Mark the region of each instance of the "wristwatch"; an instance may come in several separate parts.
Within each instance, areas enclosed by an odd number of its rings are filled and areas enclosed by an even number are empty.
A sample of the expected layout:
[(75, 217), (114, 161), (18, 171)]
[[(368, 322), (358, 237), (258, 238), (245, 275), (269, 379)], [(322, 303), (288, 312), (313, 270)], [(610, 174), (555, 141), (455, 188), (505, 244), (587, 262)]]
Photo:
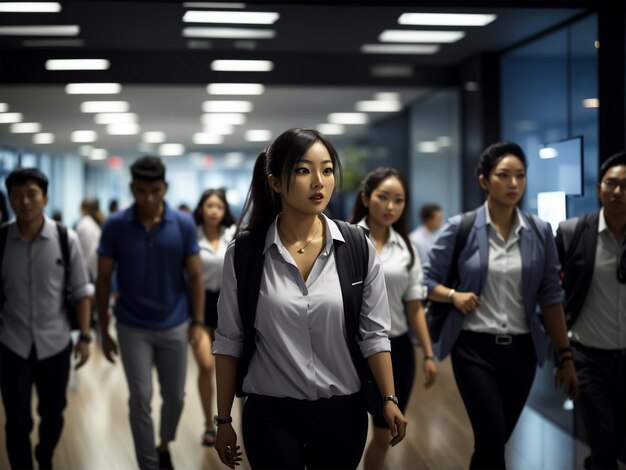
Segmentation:
[(394, 395), (387, 395), (383, 397), (383, 404), (388, 401), (391, 401), (398, 405), (398, 398)]
[(214, 415), (213, 419), (213, 423), (216, 427), (217, 426), (224, 424), (232, 423), (232, 417), (230, 416), (227, 418), (221, 418), (217, 416), (219, 415)]
[(87, 343), (88, 344), (92, 341), (92, 337), (91, 334), (87, 333), (88, 334), (83, 334), (81, 333), (78, 338), (79, 341), (82, 341)]

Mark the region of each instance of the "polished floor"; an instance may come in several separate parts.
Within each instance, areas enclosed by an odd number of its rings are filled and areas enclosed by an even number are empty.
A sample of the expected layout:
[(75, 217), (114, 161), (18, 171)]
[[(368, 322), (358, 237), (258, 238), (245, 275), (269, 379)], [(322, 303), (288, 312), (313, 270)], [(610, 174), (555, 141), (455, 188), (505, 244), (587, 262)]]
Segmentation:
[[(127, 388), (121, 364), (110, 365), (93, 345), (91, 361), (80, 370), (72, 374), (69, 387), (65, 429), (54, 458), (55, 470), (124, 470), (137, 468), (127, 414)], [(436, 385), (425, 391), (418, 376), (407, 414), (409, 425), (406, 440), (389, 451), (386, 466), (387, 470), (422, 469), (466, 469), (472, 452), (473, 439), (468, 419), (457, 391), (449, 361), (440, 362), (440, 372)], [(582, 468), (582, 461), (589, 450), (527, 406), (507, 448), (507, 467), (512, 470), (566, 470)], [(176, 440), (171, 447), (173, 463), (178, 470), (209, 469), (227, 468), (220, 463), (215, 450), (200, 446), (203, 418), (195, 382), (197, 367), (190, 352), (187, 381), (187, 397)], [(2, 424), (0, 431), (0, 469), (9, 469)], [(161, 400), (156, 392), (153, 402), (153, 413), (156, 423)], [(236, 404), (233, 415), (238, 422), (240, 405)], [(4, 423), (4, 410), (0, 405), (0, 422)], [(247, 469), (249, 464), (245, 460), (240, 468)]]

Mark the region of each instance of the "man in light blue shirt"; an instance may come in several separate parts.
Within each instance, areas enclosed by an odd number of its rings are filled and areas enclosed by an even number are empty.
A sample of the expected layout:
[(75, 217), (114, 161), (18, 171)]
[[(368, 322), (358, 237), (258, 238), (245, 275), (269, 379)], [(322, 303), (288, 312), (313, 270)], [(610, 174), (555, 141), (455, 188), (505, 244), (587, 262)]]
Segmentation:
[(422, 264), (426, 262), (428, 254), (436, 239), (439, 231), (443, 223), (443, 214), (440, 206), (433, 204), (426, 204), (421, 207), (420, 211), (421, 225), (409, 234), (409, 238), (416, 248)]

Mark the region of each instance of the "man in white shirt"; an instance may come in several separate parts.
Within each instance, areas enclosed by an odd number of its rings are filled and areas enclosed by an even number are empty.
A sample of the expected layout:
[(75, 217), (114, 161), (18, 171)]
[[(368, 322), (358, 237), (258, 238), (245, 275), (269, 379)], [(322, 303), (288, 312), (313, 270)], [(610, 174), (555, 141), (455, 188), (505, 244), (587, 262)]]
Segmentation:
[(440, 206), (433, 204), (426, 204), (421, 207), (420, 212), (420, 216), (422, 223), (418, 228), (409, 233), (409, 237), (411, 241), (417, 249), (421, 264), (425, 263), (428, 257), (428, 253), (436, 240), (439, 230), (443, 224), (443, 214)]

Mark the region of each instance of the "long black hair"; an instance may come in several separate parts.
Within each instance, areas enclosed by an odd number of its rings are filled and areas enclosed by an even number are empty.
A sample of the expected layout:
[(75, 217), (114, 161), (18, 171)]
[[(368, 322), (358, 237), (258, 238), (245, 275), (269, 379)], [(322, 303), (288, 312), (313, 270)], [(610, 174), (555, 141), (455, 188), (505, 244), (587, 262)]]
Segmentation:
[(415, 260), (415, 254), (411, 243), (408, 236), (407, 214), (409, 213), (409, 196), (408, 185), (404, 177), (396, 169), (389, 167), (378, 167), (365, 176), (360, 185), (351, 216), (349, 220), (350, 223), (358, 223), (360, 220), (369, 215), (369, 210), (363, 202), (363, 195), (369, 199), (376, 188), (385, 180), (390, 177), (395, 177), (402, 185), (405, 195), (405, 206), (401, 215), (398, 219), (392, 226), (405, 242), (410, 253), (410, 262), (407, 267), (408, 271), (412, 268)]
[(215, 195), (221, 200), (224, 205), (224, 215), (219, 224), (228, 227), (235, 224), (235, 220), (231, 212), (226, 196), (225, 190), (220, 188), (221, 189), (208, 189), (203, 192), (193, 213), (193, 216), (197, 226), (204, 224), (203, 207), (206, 200), (213, 195)]
[(239, 230), (266, 231), (282, 209), (281, 197), (270, 188), (268, 175), (273, 175), (283, 181), (287, 182), (287, 191), (289, 187), (293, 169), (304, 156), (311, 146), (318, 142), (324, 145), (331, 158), (334, 173), (341, 179), (341, 163), (337, 152), (328, 139), (319, 132), (313, 129), (292, 128), (286, 131), (276, 138), (273, 143), (259, 154), (254, 167), (252, 180), (238, 224)]

